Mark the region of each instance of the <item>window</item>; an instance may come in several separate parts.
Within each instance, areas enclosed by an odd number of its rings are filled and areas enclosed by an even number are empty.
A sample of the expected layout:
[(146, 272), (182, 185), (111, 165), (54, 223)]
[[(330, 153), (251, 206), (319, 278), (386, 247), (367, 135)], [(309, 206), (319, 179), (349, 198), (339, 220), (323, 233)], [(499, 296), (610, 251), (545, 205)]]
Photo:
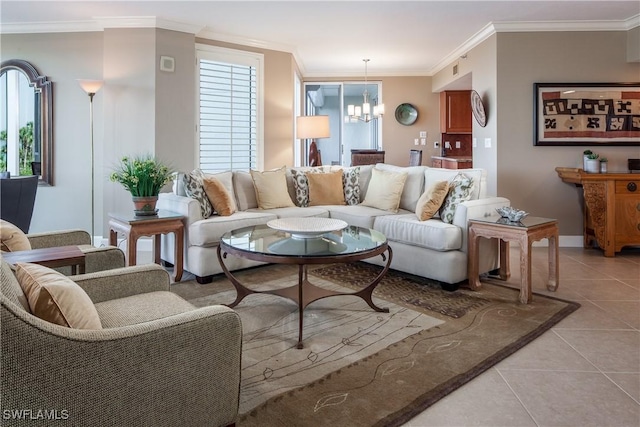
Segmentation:
[(198, 94), (198, 165), (204, 172), (216, 172), (230, 170), (238, 170), (263, 169), (263, 128), (262, 71), (263, 55), (208, 46), (199, 45), (197, 50)]

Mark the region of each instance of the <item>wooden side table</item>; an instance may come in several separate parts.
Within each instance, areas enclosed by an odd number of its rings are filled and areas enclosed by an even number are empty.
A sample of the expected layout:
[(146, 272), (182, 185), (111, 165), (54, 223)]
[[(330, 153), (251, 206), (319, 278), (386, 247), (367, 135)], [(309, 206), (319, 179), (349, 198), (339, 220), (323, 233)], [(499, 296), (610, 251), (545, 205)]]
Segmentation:
[(531, 286), (531, 253), (532, 243), (545, 238), (549, 239), (548, 253), (549, 275), (547, 290), (555, 291), (559, 283), (558, 242), (559, 233), (557, 220), (553, 219), (536, 217), (526, 217), (519, 223), (510, 222), (498, 217), (489, 217), (481, 219), (474, 219), (469, 221), (468, 238), (468, 278), (471, 289), (478, 289), (481, 285), (479, 278), (479, 266), (478, 237), (495, 238), (500, 239), (500, 278), (506, 281), (509, 277), (509, 241), (519, 242), (520, 248), (520, 262), (521, 284), (519, 299), (521, 303), (526, 304), (532, 301)]
[(47, 267), (54, 268), (67, 266), (71, 266), (71, 274), (85, 274), (85, 255), (79, 247), (71, 245), (67, 246), (44, 248), (21, 251), (10, 252), (6, 252), (2, 254), (3, 259), (10, 264), (14, 264), (20, 262), (26, 262), (39, 264)]
[(127, 265), (136, 265), (137, 251), (137, 242), (140, 236), (152, 236), (154, 240), (154, 262), (160, 265), (161, 234), (174, 233), (175, 245), (174, 281), (180, 281), (183, 273), (184, 227), (183, 220), (183, 216), (177, 213), (169, 211), (159, 210), (156, 216), (136, 216), (132, 213), (128, 214), (109, 213), (109, 226), (110, 230), (109, 241), (110, 245), (117, 246), (117, 233), (119, 232), (123, 234), (127, 240)]

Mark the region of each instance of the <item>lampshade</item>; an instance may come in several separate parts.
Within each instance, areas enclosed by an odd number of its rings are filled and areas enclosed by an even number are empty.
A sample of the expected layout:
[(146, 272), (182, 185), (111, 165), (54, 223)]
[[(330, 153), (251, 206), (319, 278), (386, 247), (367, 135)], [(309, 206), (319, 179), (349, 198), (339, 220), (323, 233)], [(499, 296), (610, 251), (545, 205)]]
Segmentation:
[(104, 82), (101, 80), (93, 80), (79, 79), (77, 80), (82, 89), (88, 94), (94, 94), (98, 92), (101, 88), (102, 87)]
[(296, 137), (300, 139), (330, 138), (330, 132), (329, 115), (318, 115), (316, 116), (298, 116), (296, 119), (296, 130), (297, 128)]

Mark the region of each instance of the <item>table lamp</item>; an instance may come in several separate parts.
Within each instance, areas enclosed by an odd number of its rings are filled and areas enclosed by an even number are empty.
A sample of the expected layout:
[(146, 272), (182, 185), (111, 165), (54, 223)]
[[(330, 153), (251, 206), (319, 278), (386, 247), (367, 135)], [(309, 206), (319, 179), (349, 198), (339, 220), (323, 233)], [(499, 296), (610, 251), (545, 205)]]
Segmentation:
[(330, 137), (330, 133), (329, 116), (325, 115), (319, 115), (315, 116), (298, 116), (296, 122), (296, 137), (299, 139), (312, 139), (311, 143), (309, 147), (309, 151), (308, 166), (319, 166), (317, 146), (314, 139), (319, 138), (326, 138)]

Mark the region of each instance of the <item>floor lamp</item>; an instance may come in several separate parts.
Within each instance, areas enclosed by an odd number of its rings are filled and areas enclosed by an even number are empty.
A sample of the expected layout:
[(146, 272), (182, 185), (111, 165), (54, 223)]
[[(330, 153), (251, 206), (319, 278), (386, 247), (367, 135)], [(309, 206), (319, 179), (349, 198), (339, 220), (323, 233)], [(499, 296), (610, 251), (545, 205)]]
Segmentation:
[(325, 115), (318, 115), (316, 116), (298, 116), (296, 119), (296, 138), (301, 139), (312, 139), (311, 143), (309, 147), (308, 166), (320, 166), (319, 153), (314, 139), (319, 138), (330, 138), (330, 129), (329, 116)]
[(95, 202), (94, 191), (95, 193), (94, 178), (95, 174), (94, 169), (94, 134), (93, 127), (94, 123), (93, 116), (93, 97), (101, 88), (104, 82), (100, 80), (90, 80), (78, 79), (78, 82), (81, 87), (89, 96), (90, 116), (90, 127), (91, 149), (91, 234), (91, 243), (95, 246)]

